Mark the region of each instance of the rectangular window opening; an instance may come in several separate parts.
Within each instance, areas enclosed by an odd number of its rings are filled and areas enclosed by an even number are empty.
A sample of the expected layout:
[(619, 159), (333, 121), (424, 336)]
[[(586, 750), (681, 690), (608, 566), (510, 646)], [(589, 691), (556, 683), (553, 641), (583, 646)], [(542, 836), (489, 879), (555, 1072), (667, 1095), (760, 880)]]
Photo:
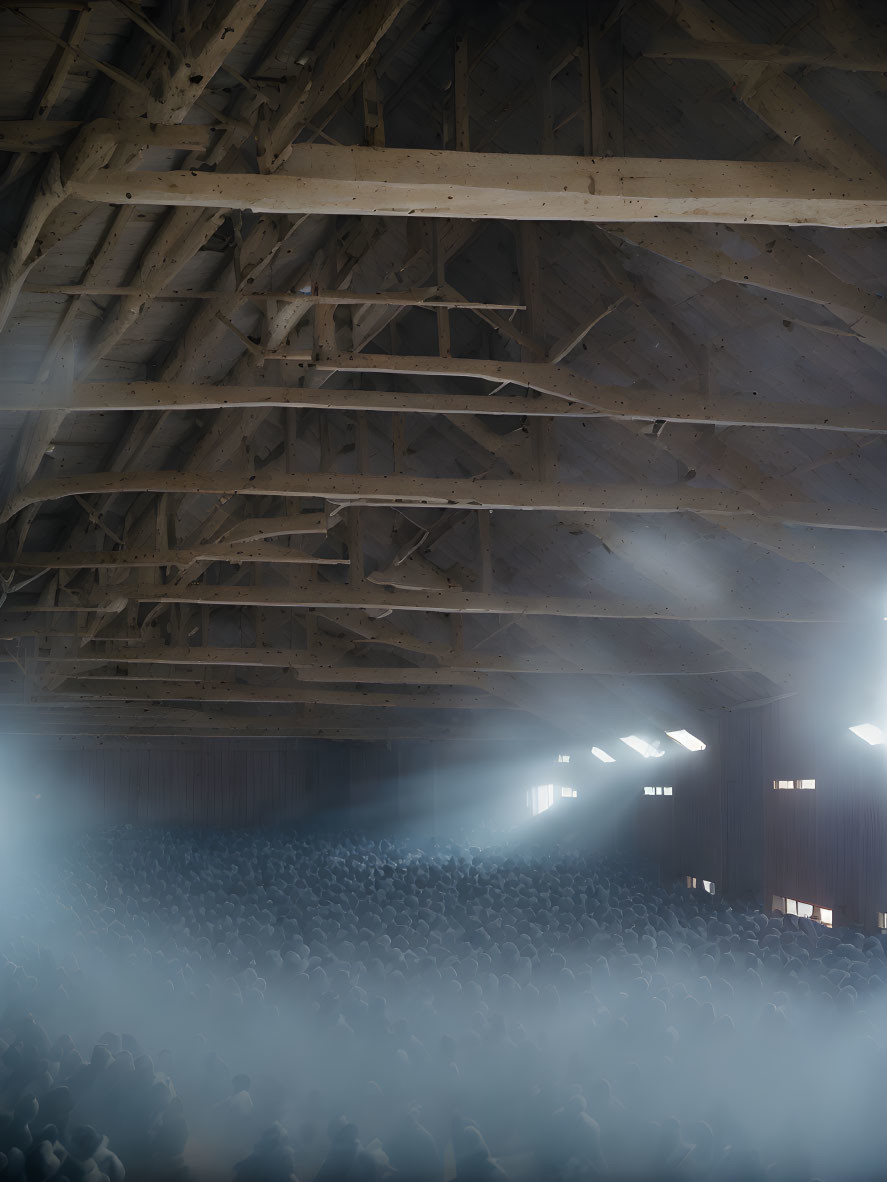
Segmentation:
[(815, 779), (796, 779), (794, 780), (773, 780), (773, 786), (774, 790), (815, 790), (816, 784)]
[(554, 802), (554, 784), (548, 784), (531, 789), (528, 795), (532, 815), (535, 816), (551, 807)]
[[(772, 895), (771, 910), (781, 912), (786, 915), (794, 915), (805, 918), (809, 918), (826, 927), (831, 927), (833, 923), (833, 909), (782, 896)], [(879, 916), (884, 914), (879, 912)]]

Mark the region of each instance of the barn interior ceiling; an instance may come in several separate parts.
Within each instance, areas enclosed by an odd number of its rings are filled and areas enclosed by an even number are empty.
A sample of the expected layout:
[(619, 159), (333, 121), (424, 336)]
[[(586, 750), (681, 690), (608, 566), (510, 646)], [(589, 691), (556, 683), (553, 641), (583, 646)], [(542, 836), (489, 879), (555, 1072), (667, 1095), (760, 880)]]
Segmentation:
[(460, 3), (456, 0), (204, 0), (167, 4), (116, 0), (0, 3), (0, 578), (0, 730), (36, 734), (577, 739), (604, 745), (629, 732), (704, 731), (710, 712), (819, 687), (850, 716), (883, 675), (887, 514), (887, 239), (887, 31), (879, 5), (835, 0), (632, 0)]

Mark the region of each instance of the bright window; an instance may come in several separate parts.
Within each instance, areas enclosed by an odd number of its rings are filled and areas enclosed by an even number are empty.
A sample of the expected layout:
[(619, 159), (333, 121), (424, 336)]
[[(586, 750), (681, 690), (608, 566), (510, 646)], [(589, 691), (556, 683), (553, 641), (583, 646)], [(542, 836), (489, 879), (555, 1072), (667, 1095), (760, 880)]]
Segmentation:
[(814, 790), (816, 786), (815, 779), (797, 779), (795, 780), (773, 780), (773, 788), (776, 790)]
[(553, 806), (554, 801), (554, 784), (548, 784), (531, 789), (528, 793), (528, 802), (533, 816), (535, 816)]
[(810, 918), (824, 926), (831, 927), (833, 922), (833, 908), (827, 908), (786, 897), (773, 895), (771, 910), (780, 911), (784, 914)]
[(644, 786), (643, 791), (645, 795), (654, 796), (673, 796), (673, 791), (672, 786)]
[(560, 794), (562, 798), (578, 798), (578, 792), (575, 788), (565, 787), (561, 787)]
[(570, 754), (559, 754), (556, 761), (560, 764), (566, 764), (570, 763)]

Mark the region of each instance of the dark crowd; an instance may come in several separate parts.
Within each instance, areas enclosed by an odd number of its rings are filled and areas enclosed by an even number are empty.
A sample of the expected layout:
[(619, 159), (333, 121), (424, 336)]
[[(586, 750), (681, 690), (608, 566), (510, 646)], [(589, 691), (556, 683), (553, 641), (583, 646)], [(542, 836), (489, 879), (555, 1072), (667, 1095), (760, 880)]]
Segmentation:
[(804, 1182), (887, 1177), (887, 967), (882, 939), (762, 912), (685, 889), (656, 887), (627, 867), (572, 853), (429, 842), (422, 851), (408, 843), (263, 832), (196, 832), (122, 829), (78, 839), (50, 858), (39, 852), (3, 866), (0, 918), (0, 1180), (231, 1180), (235, 1182), (331, 1182), (402, 1178), (417, 1182), (621, 1179)]

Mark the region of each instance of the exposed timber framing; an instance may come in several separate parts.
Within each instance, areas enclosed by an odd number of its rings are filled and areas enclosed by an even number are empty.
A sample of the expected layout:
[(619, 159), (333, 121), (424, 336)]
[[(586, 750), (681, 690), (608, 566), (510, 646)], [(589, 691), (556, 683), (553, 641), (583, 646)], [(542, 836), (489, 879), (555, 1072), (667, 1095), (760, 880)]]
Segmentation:
[[(75, 610), (115, 612), (117, 601), (298, 608), (447, 613), (518, 615), (550, 615), (586, 619), (715, 620), (822, 624), (848, 622), (858, 618), (852, 609), (819, 612), (796, 610), (789, 606), (757, 607), (721, 599), (708, 604), (648, 605), (611, 597), (606, 599), (578, 596), (491, 594), (453, 590), (402, 590), (379, 587), (369, 582), (358, 587), (316, 582), (301, 588), (204, 584), (197, 585), (141, 584), (96, 589), (80, 598)], [(70, 611), (71, 605), (31, 604), (25, 611)]]
[(89, 202), (251, 210), (256, 212), (513, 219), (523, 220), (704, 222), (873, 227), (887, 225), (887, 180), (845, 179), (808, 165), (761, 162), (549, 157), (451, 152), (436, 152), (302, 144), (292, 147), (285, 174), (121, 171), (104, 169), (100, 177), (69, 180), (70, 195)]
[[(375, 666), (334, 665), (324, 653), (312, 653), (303, 649), (278, 649), (266, 646), (249, 648), (229, 646), (213, 647), (164, 645), (119, 642), (96, 642), (71, 654), (42, 658), (39, 653), (31, 659), (94, 665), (200, 665), (290, 669), (298, 670), (300, 680), (327, 682), (363, 681), (380, 684), (420, 684), (423, 676), (443, 684), (448, 673), (509, 673), (533, 675), (578, 674), (661, 677), (714, 674), (745, 669), (743, 665), (718, 656), (663, 659), (654, 654), (635, 658), (619, 655), (597, 657), (590, 662), (577, 653), (575, 662), (549, 656), (545, 652), (521, 654), (472, 650), (449, 651), (436, 657), (436, 664), (406, 668)], [(51, 641), (51, 634), (40, 639), (47, 643)]]
[(483, 480), (393, 476), (381, 477), (358, 475), (212, 472), (188, 473), (165, 470), (154, 472), (101, 473), (35, 480), (10, 503), (5, 520), (33, 503), (92, 494), (139, 492), (322, 498), (338, 505), (418, 506), (471, 509), (501, 509), (562, 512), (605, 512), (640, 514), (689, 512), (716, 515), (755, 515), (769, 520), (834, 529), (887, 532), (887, 509), (877, 506), (811, 503), (763, 505), (748, 495), (692, 486), (628, 484), (593, 486), (526, 480)]
[(697, 60), (721, 63), (764, 63), (783, 68), (801, 65), (813, 68), (835, 69), (856, 72), (887, 73), (887, 59), (881, 54), (862, 55), (805, 49), (785, 44), (754, 43), (737, 41), (702, 41), (661, 37), (645, 48), (643, 53), (646, 57), (670, 60)]
[(557, 366), (530, 362), (499, 362), (481, 359), (401, 357), (363, 354), (301, 364), (308, 370), (401, 373), (480, 378), (540, 391), (542, 396), (491, 394), (432, 393), (262, 385), (204, 385), (169, 382), (78, 382), (67, 388), (51, 383), (0, 382), (0, 410), (63, 409), (72, 412), (163, 410), (183, 411), (237, 407), (293, 407), (309, 409), (452, 415), (499, 415), (582, 418), (609, 417), (637, 420), (881, 434), (887, 433), (887, 407), (856, 401), (837, 404), (779, 403), (757, 391), (727, 395), (705, 395), (684, 391), (655, 391), (640, 386), (603, 386)]
[(179, 567), (204, 562), (290, 564), (322, 566), (347, 566), (350, 559), (338, 557), (318, 557), (293, 548), (271, 544), (248, 544), (232, 542), (225, 544), (213, 544), (191, 549), (157, 549), (137, 550), (125, 548), (114, 550), (95, 551), (23, 552), (15, 558), (13, 565), (18, 568), (59, 569), (96, 569), (112, 567)]

